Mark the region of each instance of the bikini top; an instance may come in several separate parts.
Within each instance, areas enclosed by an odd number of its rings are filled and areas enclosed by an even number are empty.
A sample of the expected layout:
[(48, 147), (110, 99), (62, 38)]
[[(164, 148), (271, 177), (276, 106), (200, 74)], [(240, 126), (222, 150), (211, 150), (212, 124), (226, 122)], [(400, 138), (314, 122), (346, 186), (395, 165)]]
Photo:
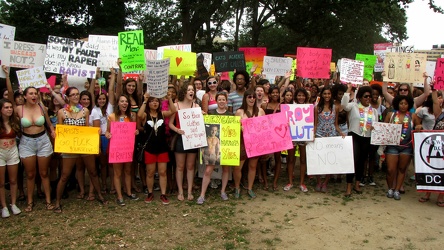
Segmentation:
[(0, 134), (0, 139), (14, 139), (16, 138), (16, 134), (14, 130), (12, 128), (11, 131), (9, 133), (3, 132), (5, 133)]
[(63, 121), (63, 124), (67, 125), (80, 126), (86, 126), (85, 111), (82, 107), (82, 110), (83, 114), (81, 118), (76, 119), (68, 116), (65, 109), (63, 109), (63, 114), (64, 112), (65, 117)]
[(45, 118), (44, 118), (43, 114), (36, 120), (33, 122), (24, 117), (23, 116), (23, 109), (24, 105), (22, 105), (22, 113), (21, 124), (23, 128), (27, 128), (33, 126), (39, 126), (39, 127), (43, 126), (45, 122)]

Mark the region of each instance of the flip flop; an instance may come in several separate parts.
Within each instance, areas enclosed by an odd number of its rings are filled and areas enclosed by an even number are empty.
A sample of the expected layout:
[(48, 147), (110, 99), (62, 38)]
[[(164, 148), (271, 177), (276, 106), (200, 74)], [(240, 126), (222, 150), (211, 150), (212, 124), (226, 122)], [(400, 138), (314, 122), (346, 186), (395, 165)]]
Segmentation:
[(418, 201), (422, 203), (427, 202), (431, 199), (430, 198), (422, 197), (420, 197)]
[(438, 201), (436, 202), (437, 206), (442, 207), (444, 207), (444, 201)]
[(94, 201), (95, 200), (95, 196), (89, 196), (85, 199), (88, 201)]

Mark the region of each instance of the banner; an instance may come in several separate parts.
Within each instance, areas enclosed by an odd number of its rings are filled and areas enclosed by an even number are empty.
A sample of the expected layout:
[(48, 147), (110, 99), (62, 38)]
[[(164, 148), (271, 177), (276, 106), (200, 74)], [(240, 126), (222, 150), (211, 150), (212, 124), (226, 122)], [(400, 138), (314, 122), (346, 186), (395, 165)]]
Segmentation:
[(426, 69), (426, 64), (427, 54), (415, 53), (387, 53), (384, 63), (384, 70), (386, 74), (383, 79), (383, 81), (392, 82), (403, 82), (410, 83), (423, 82), (423, 73)]
[(246, 62), (245, 64), (244, 52), (230, 51), (228, 52), (219, 52), (213, 53), (213, 64), (214, 62), (216, 72), (222, 72), (233, 71), (236, 69), (237, 71), (246, 70)]
[(175, 75), (182, 76), (180, 75), (188, 76), (193, 76), (196, 70), (196, 53), (179, 51), (175, 50), (165, 49), (164, 52), (164, 58), (162, 59), (170, 58), (169, 73), (171, 75)]
[(290, 134), (292, 141), (314, 141), (314, 104), (281, 104), (280, 109), (282, 113), (285, 113), (288, 121), (290, 130)]
[(436, 64), (435, 75), (435, 81), (434, 88), (438, 90), (444, 90), (444, 58), (438, 58)]
[(0, 23), (0, 39), (9, 40), (14, 40), (15, 36), (15, 33), (16, 27), (7, 25), (5, 24)]
[(272, 153), (293, 148), (287, 119), (284, 112), (261, 116), (241, 120), (245, 148), (248, 158)]
[(364, 62), (364, 79), (368, 80), (369, 81), (373, 80), (373, 75), (374, 67), (376, 63), (377, 59), (377, 56), (373, 55), (359, 54), (357, 52), (355, 59), (356, 60)]
[(112, 135), (110, 139), (109, 146), (109, 163), (120, 163), (133, 162), (133, 159), (135, 140), (136, 122), (111, 122), (110, 127), (110, 131)]
[(49, 35), (48, 38), (46, 55), (44, 65), (44, 71), (59, 74), (68, 74), (68, 76), (73, 76), (89, 78), (95, 78), (98, 57), (101, 52), (92, 48), (87, 42), (79, 40), (54, 36)]
[(0, 45), (2, 48), (0, 55), (1, 64), (8, 65), (11, 67), (22, 68), (30, 68), (37, 67), (45, 65), (44, 64), (46, 53), (46, 45), (44, 44), (30, 43), (17, 41), (3, 40), (3, 43), (0, 43)]
[(110, 71), (110, 68), (118, 68), (117, 62), (119, 55), (118, 36), (93, 35), (89, 35), (88, 39), (88, 43), (94, 48), (100, 51), (98, 58), (97, 66), (101, 68), (101, 71)]
[[(257, 67), (254, 73), (257, 74), (261, 74), (261, 68), (263, 68), (263, 62), (264, 58), (267, 54), (267, 48), (265, 47), (242, 47), (238, 49), (238, 51), (242, 51), (244, 52), (245, 60), (246, 63), (251, 63), (251, 65), (257, 65)], [(250, 70), (246, 72), (250, 73)]]
[(47, 84), (47, 80), (45, 74), (43, 70), (43, 67), (38, 67), (34, 68), (16, 71), (17, 77), (21, 88), (24, 89), (31, 86), (37, 88), (43, 87)]
[(60, 125), (59, 123), (56, 127), (56, 136), (55, 141), (54, 152), (62, 153), (83, 154), (99, 154), (99, 127), (74, 126), (66, 125)]
[(308, 142), (306, 146), (307, 166), (307, 174), (310, 175), (335, 174), (341, 174), (354, 173), (354, 167), (353, 144), (351, 135), (344, 138), (339, 136), (337, 137), (331, 137), (317, 138), (312, 142)]
[(385, 55), (387, 52), (387, 48), (392, 46), (392, 43), (380, 43), (378, 44), (374, 44), (374, 54), (377, 58), (377, 61), (374, 67), (374, 72), (382, 72), (384, 69), (384, 63)]
[(305, 47), (297, 47), (297, 76), (305, 78), (313, 78), (330, 79), (330, 65), (332, 54), (332, 50), (330, 49), (311, 48)]
[(340, 81), (346, 83), (359, 84), (363, 84), (364, 64), (364, 62), (360, 61), (353, 60), (345, 58), (342, 58), (341, 61)]
[(210, 53), (197, 53), (196, 63), (197, 69), (198, 78), (201, 79), (206, 79), (209, 75), (210, 77), (210, 71), (212, 58), (212, 54)]
[(121, 64), (122, 72), (130, 72), (142, 70), (146, 69), (145, 59), (143, 30), (133, 30), (135, 31), (118, 32), (118, 42), (119, 56), (123, 62)]
[(206, 133), (202, 111), (200, 107), (196, 108), (184, 109), (178, 110), (178, 114), (181, 127), (181, 129), (185, 132), (182, 136), (183, 144), (184, 149), (186, 150), (195, 148), (199, 148), (207, 146)]
[(414, 159), (415, 167), (415, 178), (417, 185), (417, 191), (435, 191), (444, 192), (444, 131), (431, 131), (429, 132), (418, 132), (413, 134), (414, 138), (414, 149), (415, 155)]
[(215, 155), (218, 160), (216, 165), (229, 166), (239, 166), (240, 158), (240, 136), (241, 132), (240, 127), (240, 117), (237, 116), (204, 115), (207, 140), (208, 146), (201, 149), (203, 157), (203, 162), (214, 155)]
[(147, 60), (147, 69), (145, 72), (145, 80), (147, 84), (147, 90), (150, 95), (157, 98), (162, 98), (167, 95), (168, 87), (168, 79), (169, 75), (170, 59), (168, 58), (163, 60)]
[(388, 123), (374, 122), (373, 125), (374, 128), (371, 132), (371, 142), (369, 142), (373, 145), (398, 145), (400, 144), (401, 136), (402, 124), (392, 124)]
[(167, 49), (180, 51), (187, 52), (192, 52), (191, 45), (192, 44), (180, 44), (176, 45), (170, 45), (159, 47), (157, 49), (157, 60), (160, 60), (164, 58), (164, 50)]
[(283, 76), (292, 69), (292, 63), (294, 61), (290, 58), (278, 57), (264, 56), (263, 65), (263, 75), (264, 73), (267, 77), (274, 76)]

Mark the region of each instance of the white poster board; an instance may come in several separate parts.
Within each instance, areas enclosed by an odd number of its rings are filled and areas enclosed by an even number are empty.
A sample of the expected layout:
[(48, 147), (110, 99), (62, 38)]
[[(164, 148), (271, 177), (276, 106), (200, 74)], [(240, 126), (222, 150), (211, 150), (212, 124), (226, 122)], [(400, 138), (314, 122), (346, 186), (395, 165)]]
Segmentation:
[(354, 173), (354, 167), (353, 144), (351, 135), (344, 138), (340, 137), (333, 137), (317, 138), (312, 142), (308, 142), (306, 146), (307, 164), (307, 174), (310, 175), (335, 174), (341, 174)]
[(314, 141), (314, 104), (281, 104), (280, 108), (281, 112), (285, 113), (288, 121), (289, 122), (290, 134), (292, 141)]
[(93, 35), (89, 35), (88, 42), (92, 48), (93, 48), (101, 52), (99, 53), (97, 60), (97, 67), (101, 67), (101, 71), (110, 71), (110, 68), (118, 68), (117, 61), (119, 57), (118, 52), (118, 36)]
[(43, 70), (43, 66), (39, 67), (28, 69), (16, 71), (17, 77), (21, 88), (24, 89), (31, 86), (32, 87), (38, 88), (43, 87), (47, 84), (47, 80), (45, 74)]
[(363, 84), (364, 66), (364, 62), (345, 58), (342, 58), (341, 61), (340, 81), (346, 83), (359, 84)]
[(147, 49), (144, 50), (145, 60), (157, 60), (157, 50)]
[(184, 109), (178, 110), (178, 114), (180, 123), (181, 130), (185, 132), (182, 136), (184, 150), (205, 147), (203, 146), (207, 146), (206, 133), (204, 121), (202, 112), (201, 108), (194, 108)]
[(436, 65), (436, 61), (427, 61), (426, 64), (426, 71), (428, 76), (430, 76), (430, 78), (427, 78), (427, 81), (430, 85), (431, 80), (434, 79)]
[(388, 123), (374, 122), (373, 125), (374, 129), (371, 132), (371, 142), (369, 142), (373, 145), (398, 145), (400, 144), (401, 136), (402, 124), (392, 124)]
[(417, 53), (387, 53), (384, 63), (384, 70), (386, 73), (382, 81), (393, 82), (401, 82), (412, 83), (423, 82), (423, 74), (426, 70), (426, 64), (427, 54)]
[(161, 60), (146, 60), (145, 82), (147, 83), (147, 90), (150, 95), (157, 98), (162, 98), (167, 95), (168, 87), (168, 79), (169, 75), (170, 59), (169, 58)]
[(178, 50), (181, 51), (188, 52), (192, 52), (191, 48), (191, 44), (179, 44), (177, 45), (170, 45), (159, 47), (157, 49), (157, 60), (163, 59), (164, 49)]
[(444, 131), (434, 131), (432, 132), (426, 132), (414, 133), (414, 149), (415, 155), (414, 159), (415, 167), (415, 180), (417, 184), (417, 191), (436, 191), (443, 192), (444, 190)]
[(11, 67), (22, 68), (31, 68), (36, 67), (43, 66), (46, 54), (46, 45), (44, 44), (31, 43), (18, 41), (3, 40), (0, 46), (2, 46), (0, 57), (2, 64), (7, 65)]
[(280, 57), (264, 56), (263, 61), (263, 75), (264, 73), (267, 77), (274, 76), (284, 76), (287, 72), (291, 71), (292, 63), (292, 59), (290, 58)]
[(15, 36), (15, 33), (16, 27), (7, 25), (5, 24), (0, 23), (0, 39), (10, 40), (14, 40)]
[(208, 73), (210, 73), (211, 64), (212, 60), (212, 55), (211, 53), (201, 52), (202, 53), (198, 53), (197, 52), (196, 57), (198, 57), (202, 55), (204, 57), (203, 64)]
[(85, 88), (85, 83), (89, 80), (85, 77), (80, 77), (76, 76), (68, 75), (67, 79), (70, 87), (76, 87), (81, 93), (83, 90), (87, 90)]

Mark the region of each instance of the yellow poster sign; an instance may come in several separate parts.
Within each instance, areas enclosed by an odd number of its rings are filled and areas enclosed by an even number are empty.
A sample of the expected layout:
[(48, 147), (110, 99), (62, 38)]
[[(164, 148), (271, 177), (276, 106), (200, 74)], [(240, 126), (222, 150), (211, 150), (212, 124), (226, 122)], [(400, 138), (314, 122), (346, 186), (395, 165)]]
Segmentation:
[(180, 75), (189, 76), (193, 75), (197, 68), (196, 63), (196, 53), (191, 52), (187, 52), (175, 50), (165, 49), (163, 55), (163, 59), (170, 58), (170, 67), (169, 74), (172, 75)]
[(99, 154), (99, 128), (97, 127), (69, 126), (71, 125), (57, 125), (56, 130), (55, 147), (54, 151), (60, 153), (86, 154)]

